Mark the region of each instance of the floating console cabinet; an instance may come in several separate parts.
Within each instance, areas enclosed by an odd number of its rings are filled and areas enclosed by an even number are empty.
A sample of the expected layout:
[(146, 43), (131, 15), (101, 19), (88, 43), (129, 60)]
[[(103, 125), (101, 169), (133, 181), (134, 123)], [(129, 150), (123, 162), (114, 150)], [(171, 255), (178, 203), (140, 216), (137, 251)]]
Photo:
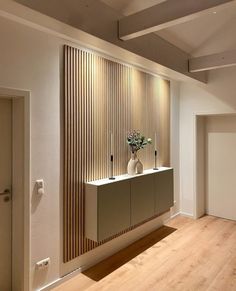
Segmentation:
[(163, 213), (169, 210), (173, 205), (173, 169), (171, 168), (162, 167), (157, 170), (147, 170), (142, 174), (134, 176), (125, 175), (117, 176), (115, 180), (104, 179), (85, 183), (85, 236), (89, 239), (98, 242), (113, 236), (132, 226), (139, 224), (146, 220)]
[(117, 182), (98, 185), (86, 184), (86, 196), (85, 203), (86, 207), (85, 212), (85, 225), (86, 237), (95, 241), (100, 241), (105, 239), (120, 232), (125, 229), (130, 227), (130, 180), (126, 180), (122, 181), (117, 181)]
[(155, 215), (155, 205), (154, 200), (155, 202), (154, 191), (154, 174), (150, 174), (148, 175), (140, 176), (130, 180), (131, 188), (131, 225), (133, 225), (138, 224), (147, 219)]
[(173, 170), (168, 170), (170, 171), (162, 171), (160, 172), (156, 175), (154, 175), (154, 183), (155, 203), (155, 213), (156, 215), (160, 215), (165, 212), (171, 207), (172, 207), (174, 203), (173, 190)]

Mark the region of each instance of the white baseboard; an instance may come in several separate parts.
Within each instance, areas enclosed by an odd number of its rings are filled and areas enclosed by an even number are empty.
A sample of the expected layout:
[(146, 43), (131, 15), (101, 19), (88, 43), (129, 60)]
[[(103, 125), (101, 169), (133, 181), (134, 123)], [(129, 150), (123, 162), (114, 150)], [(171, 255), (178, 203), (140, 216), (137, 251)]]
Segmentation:
[(182, 213), (178, 212), (174, 214), (169, 218), (172, 219), (180, 215)]
[(54, 288), (71, 279), (79, 274), (84, 271), (85, 268), (83, 266), (66, 275), (43, 287), (37, 290), (38, 291), (48, 291)]
[(194, 218), (194, 215), (189, 213), (180, 211), (179, 213), (180, 215), (192, 218)]
[(172, 215), (171, 215), (166, 219), (164, 220), (164, 224), (167, 223), (172, 219), (178, 216), (179, 214), (180, 216), (180, 212), (179, 212), (177, 213), (176, 213)]

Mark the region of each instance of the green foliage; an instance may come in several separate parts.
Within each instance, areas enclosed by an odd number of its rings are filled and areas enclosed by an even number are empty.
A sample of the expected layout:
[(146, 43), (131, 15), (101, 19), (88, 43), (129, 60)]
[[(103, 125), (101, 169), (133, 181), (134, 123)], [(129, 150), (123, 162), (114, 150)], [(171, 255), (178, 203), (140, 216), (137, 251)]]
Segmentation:
[(132, 130), (134, 131), (129, 132), (127, 136), (127, 142), (130, 147), (132, 152), (134, 153), (134, 152), (144, 148), (147, 144), (151, 144), (152, 142), (151, 138), (147, 138), (147, 140), (144, 135), (139, 132), (141, 131), (136, 130)]

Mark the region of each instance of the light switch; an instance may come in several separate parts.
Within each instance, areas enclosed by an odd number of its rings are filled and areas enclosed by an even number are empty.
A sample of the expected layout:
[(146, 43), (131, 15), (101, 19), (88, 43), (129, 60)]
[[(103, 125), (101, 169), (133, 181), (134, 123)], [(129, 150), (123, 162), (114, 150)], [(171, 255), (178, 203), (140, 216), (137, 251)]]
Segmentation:
[(37, 194), (42, 195), (44, 194), (44, 183), (43, 179), (39, 179), (41, 180), (36, 180)]
[(39, 269), (43, 269), (48, 267), (50, 263), (50, 258), (47, 258), (43, 260), (36, 263), (36, 268)]

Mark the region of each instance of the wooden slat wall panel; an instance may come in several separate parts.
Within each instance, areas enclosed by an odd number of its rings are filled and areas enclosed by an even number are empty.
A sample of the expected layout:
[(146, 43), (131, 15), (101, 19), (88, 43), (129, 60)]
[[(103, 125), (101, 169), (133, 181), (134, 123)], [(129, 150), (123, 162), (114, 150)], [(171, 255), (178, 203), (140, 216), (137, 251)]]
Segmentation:
[[(138, 129), (148, 137), (154, 138), (155, 131), (159, 137), (159, 165), (169, 165), (170, 105), (170, 82), (143, 72), (135, 68), (114, 62), (92, 53), (67, 46), (65, 46), (65, 102), (64, 107), (65, 111), (64, 154), (64, 198), (63, 202), (64, 218), (64, 240), (63, 247), (65, 263), (105, 242), (98, 243), (88, 240), (84, 236), (84, 182), (107, 177), (109, 176), (109, 157), (110, 131), (114, 136), (114, 174), (119, 175), (125, 173), (130, 155), (126, 140), (127, 132), (132, 129)], [(154, 166), (154, 146), (149, 146), (144, 150), (139, 152), (139, 156), (146, 169)], [(122, 232), (126, 232), (134, 228), (133, 227)], [(116, 238), (119, 234), (109, 239)]]

